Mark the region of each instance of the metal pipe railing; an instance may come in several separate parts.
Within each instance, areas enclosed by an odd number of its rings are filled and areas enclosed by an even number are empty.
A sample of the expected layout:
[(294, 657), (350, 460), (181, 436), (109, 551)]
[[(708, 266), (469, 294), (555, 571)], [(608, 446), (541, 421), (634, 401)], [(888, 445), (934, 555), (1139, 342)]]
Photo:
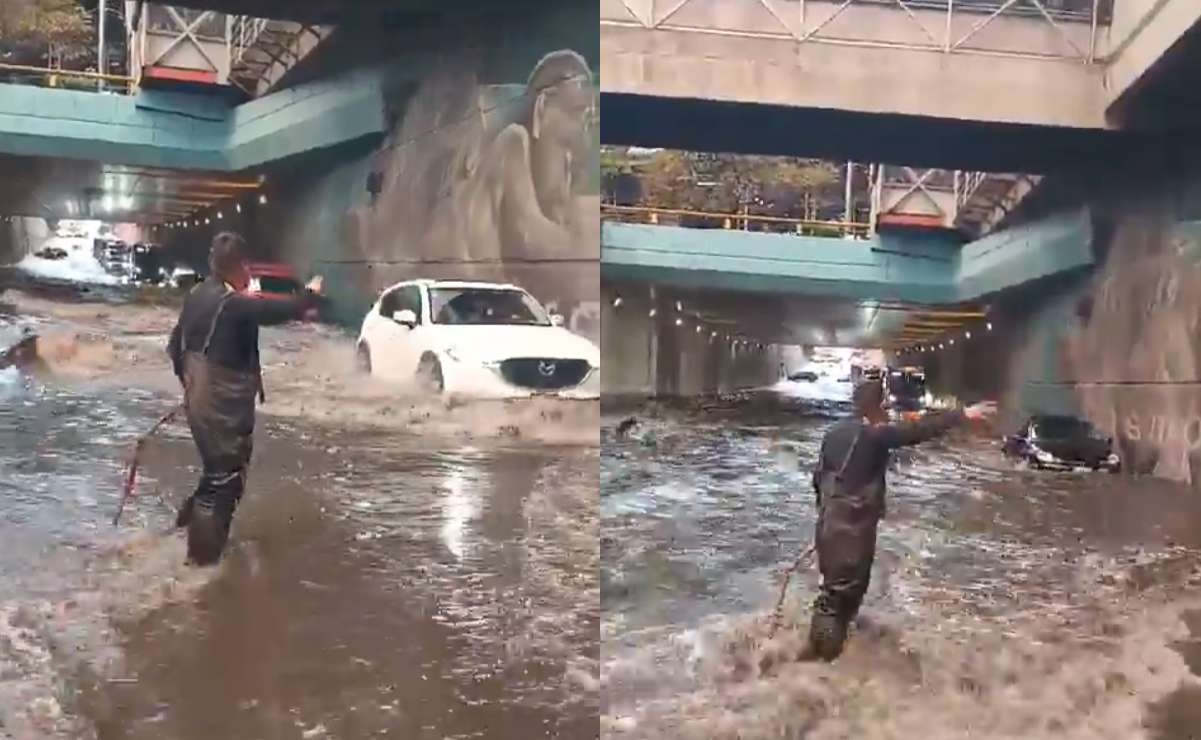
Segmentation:
[(134, 77), (123, 75), (114, 75), (83, 71), (59, 69), (26, 65), (0, 63), (0, 72), (10, 72), (44, 76), (51, 82), (47, 86), (57, 86), (51, 81), (55, 78), (78, 79), (88, 80), (97, 83), (97, 87), (104, 82), (112, 82), (120, 84), (127, 92), (131, 91), (136, 81)]
[(760, 215), (748, 213), (728, 213), (672, 208), (662, 208), (643, 206), (621, 206), (609, 204), (601, 204), (601, 215), (609, 214), (635, 216), (680, 216), (721, 221), (727, 229), (733, 229), (733, 225), (737, 223), (747, 224), (756, 223), (792, 225), (801, 234), (807, 229), (813, 231), (833, 231), (848, 235), (866, 235), (871, 227), (868, 223), (842, 220), (820, 220)]

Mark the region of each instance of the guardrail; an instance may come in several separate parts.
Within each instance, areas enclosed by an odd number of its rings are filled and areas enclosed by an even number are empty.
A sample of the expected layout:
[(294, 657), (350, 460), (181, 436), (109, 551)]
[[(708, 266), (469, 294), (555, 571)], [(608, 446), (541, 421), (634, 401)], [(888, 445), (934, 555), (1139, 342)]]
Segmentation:
[(62, 88), (78, 90), (89, 90), (130, 94), (134, 89), (136, 81), (133, 77), (92, 72), (0, 63), (0, 79), (12, 83), (15, 77), (17, 84), (31, 84), (44, 87)]
[[(817, 220), (760, 215), (749, 213), (724, 213), (695, 210), (601, 204), (601, 217), (629, 223), (672, 225), (684, 225), (691, 228), (710, 228), (726, 230), (754, 231), (811, 236), (867, 238), (870, 232), (870, 224), (862, 222)], [(752, 229), (752, 224), (761, 227)]]

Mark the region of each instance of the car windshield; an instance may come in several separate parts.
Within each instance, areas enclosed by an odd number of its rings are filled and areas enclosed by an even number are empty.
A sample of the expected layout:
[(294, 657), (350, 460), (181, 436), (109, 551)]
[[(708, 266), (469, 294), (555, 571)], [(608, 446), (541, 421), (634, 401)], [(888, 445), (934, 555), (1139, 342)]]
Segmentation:
[(924, 375), (908, 371), (891, 371), (890, 388), (894, 395), (918, 397), (924, 395), (926, 387)]
[(258, 291), (276, 294), (291, 294), (299, 291), (301, 287), (297, 281), (286, 277), (261, 276), (252, 279), (252, 285), (256, 286)]
[(522, 291), (509, 289), (471, 288), (432, 288), (430, 292), (431, 306), (434, 323), (445, 324), (461, 324), (533, 325), (546, 326), (551, 323), (544, 309), (529, 295)]
[(1041, 437), (1052, 439), (1066, 439), (1071, 438), (1093, 436), (1094, 432), (1093, 427), (1088, 422), (1072, 417), (1041, 417), (1034, 420), (1034, 428), (1037, 434)]

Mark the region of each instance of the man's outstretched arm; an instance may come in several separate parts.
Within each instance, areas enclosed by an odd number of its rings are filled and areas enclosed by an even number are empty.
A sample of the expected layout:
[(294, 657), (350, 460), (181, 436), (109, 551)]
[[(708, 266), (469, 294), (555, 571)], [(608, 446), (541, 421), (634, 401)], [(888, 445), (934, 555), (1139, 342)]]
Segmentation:
[(284, 300), (274, 300), (255, 298), (249, 296), (240, 298), (242, 310), (252, 316), (257, 324), (261, 326), (282, 324), (301, 318), (306, 310), (317, 305), (318, 300), (317, 294), (307, 290), (294, 297)]
[(964, 412), (959, 410), (927, 415), (919, 420), (892, 424), (880, 425), (875, 428), (883, 443), (889, 448), (895, 448), (915, 445), (939, 437), (951, 429), (964, 423), (966, 419)]
[(930, 414), (916, 421), (895, 424), (881, 425), (876, 428), (882, 442), (889, 448), (894, 448), (915, 445), (933, 439), (970, 420), (978, 420), (986, 418), (995, 412), (995, 404), (987, 402), (956, 410)]
[(297, 295), (286, 300), (268, 300), (247, 296), (241, 299), (243, 309), (252, 316), (258, 325), (277, 325), (302, 318), (305, 311), (319, 305), (323, 281), (320, 277), (316, 277)]

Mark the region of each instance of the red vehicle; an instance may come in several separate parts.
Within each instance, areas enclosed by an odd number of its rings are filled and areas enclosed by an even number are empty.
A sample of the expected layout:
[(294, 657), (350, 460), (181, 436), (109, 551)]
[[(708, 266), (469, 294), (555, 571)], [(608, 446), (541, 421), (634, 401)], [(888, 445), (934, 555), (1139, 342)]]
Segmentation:
[[(280, 263), (252, 263), (248, 266), (251, 278), (247, 291), (250, 295), (263, 300), (287, 300), (304, 291), (304, 287), (295, 272), (290, 266)], [(314, 307), (307, 310), (302, 318), (308, 322), (318, 319), (318, 309)]]

